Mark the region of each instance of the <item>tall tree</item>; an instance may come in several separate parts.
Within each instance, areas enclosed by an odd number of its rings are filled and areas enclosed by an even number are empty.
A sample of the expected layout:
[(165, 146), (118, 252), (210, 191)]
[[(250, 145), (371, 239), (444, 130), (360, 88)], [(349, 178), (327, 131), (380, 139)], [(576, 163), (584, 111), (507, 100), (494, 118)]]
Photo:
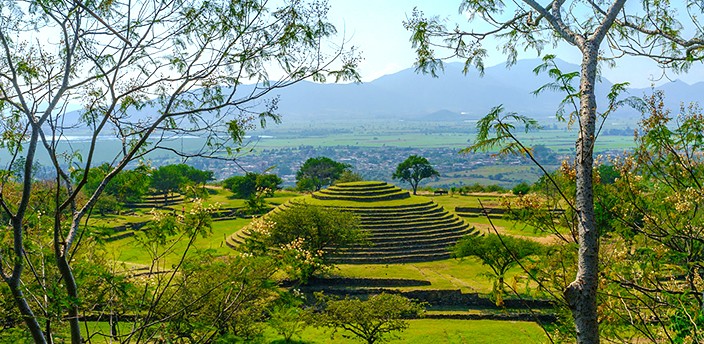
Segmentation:
[(316, 157), (307, 159), (296, 174), (296, 178), (299, 189), (319, 191), (322, 187), (330, 185), (342, 175), (344, 171), (349, 170), (351, 166), (348, 164), (341, 163), (333, 160), (327, 157)]
[[(427, 18), (417, 10), (404, 24), (412, 33), (411, 42), (416, 49), (418, 70), (436, 75), (443, 61), (435, 56), (435, 49), (450, 49), (450, 56), (465, 59), (465, 73), (473, 66), (483, 71), (483, 59), (488, 53), (482, 44), (489, 37), (499, 39), (509, 65), (515, 63), (519, 49), (537, 51), (540, 55), (548, 44), (566, 43), (576, 48), (581, 55), (581, 69), (579, 73), (579, 87), (568, 96), (579, 101), (574, 114), (579, 127), (576, 142), (576, 195), (574, 204), (578, 217), (578, 236), (579, 240), (578, 271), (575, 280), (564, 290), (564, 298), (571, 308), (577, 332), (577, 341), (581, 343), (595, 343), (599, 341), (598, 319), (596, 297), (598, 286), (599, 241), (594, 212), (594, 201), (592, 177), (594, 163), (593, 150), (598, 134), (596, 130), (599, 114), (609, 113), (608, 109), (598, 110), (595, 93), (599, 61), (610, 61), (624, 55), (644, 56), (655, 60), (662, 66), (685, 72), (693, 62), (704, 60), (704, 35), (697, 14), (703, 8), (698, 1), (685, 0), (677, 12), (670, 1), (640, 0), (641, 6), (626, 6), (627, 0), (600, 1), (552, 0), (543, 5), (534, 0), (513, 1), (469, 0), (461, 2), (460, 11), (468, 14), (469, 22), (480, 21), (491, 27), (483, 32), (478, 29), (487, 26), (479, 25), (467, 31), (455, 25), (450, 29), (437, 17)], [(494, 115), (496, 133), (504, 133), (512, 126)], [(498, 135), (486, 142), (493, 144), (509, 139), (510, 135)], [(605, 40), (609, 42), (607, 50), (602, 47)], [(520, 116), (513, 116), (513, 120), (526, 120)], [(691, 25), (682, 24), (682, 20), (689, 21)], [(484, 129), (489, 131), (488, 120)]]
[(432, 166), (426, 158), (415, 155), (412, 155), (398, 165), (392, 176), (393, 179), (399, 179), (410, 184), (415, 196), (420, 182), (424, 179), (440, 175)]
[(463, 238), (452, 248), (454, 257), (475, 257), (482, 261), (482, 265), (488, 265), (492, 271), (496, 279), (493, 287), (496, 298), (496, 302), (499, 306), (503, 304), (504, 279), (508, 271), (526, 259), (531, 256), (540, 254), (542, 250), (542, 246), (538, 243), (527, 239), (509, 236), (500, 236), (496, 234), (488, 234), (485, 236), (473, 235), (469, 235)]
[(260, 190), (262, 191), (264, 196), (269, 197), (273, 196), (275, 191), (279, 189), (283, 180), (274, 174), (260, 174), (252, 172), (248, 172), (243, 176), (235, 176), (228, 178), (223, 181), (223, 186), (233, 192), (237, 198), (248, 199), (255, 195)]
[(159, 193), (163, 194), (165, 205), (168, 203), (168, 196), (172, 193), (179, 191), (186, 182), (187, 184), (187, 179), (183, 174), (183, 170), (177, 165), (164, 165), (152, 171), (151, 176), (151, 187), (155, 189)]
[[(82, 313), (80, 290), (73, 275), (71, 256), (78, 247), (83, 229), (80, 224), (109, 182), (129, 164), (154, 151), (165, 150), (184, 156), (209, 156), (221, 152), (235, 153), (245, 131), (255, 126), (256, 121), (278, 120), (277, 99), (271, 92), (302, 80), (359, 79), (354, 69), (359, 57), (341, 44), (334, 44), (335, 29), (326, 19), (327, 7), (324, 3), (297, 1), (272, 4), (265, 0), (241, 1), (169, 1), (140, 0), (123, 2), (6, 1), (0, 5), (0, 131), (3, 138), (0, 148), (7, 159), (0, 174), (0, 190), (19, 184), (20, 195), (15, 202), (0, 191), (0, 210), (10, 221), (2, 228), (11, 233), (11, 243), (0, 251), (0, 276), (8, 287), (35, 342), (46, 343), (54, 329), (34, 312), (44, 306), (34, 301), (47, 299), (64, 312), (73, 344), (82, 342), (79, 320)], [(26, 248), (24, 225), (34, 210), (29, 205), (34, 181), (33, 168), (40, 153), (50, 158), (55, 192), (44, 200), (52, 209), (44, 214), (52, 218), (51, 237), (54, 255), (66, 298), (27, 296), (25, 287), (30, 284), (41, 284), (41, 278), (24, 267), (33, 251)], [(99, 158), (110, 162), (110, 170), (84, 203), (77, 200)], [(197, 136), (205, 140), (203, 147), (195, 151), (181, 151), (168, 144), (167, 139), (179, 135)], [(67, 141), (74, 126), (90, 132), (89, 139), (80, 151)], [(70, 168), (84, 171), (76, 183), (70, 177)], [(71, 112), (76, 104), (82, 105), (77, 114)], [(12, 173), (18, 166), (21, 173), (17, 178)], [(105, 141), (106, 135), (117, 140)]]

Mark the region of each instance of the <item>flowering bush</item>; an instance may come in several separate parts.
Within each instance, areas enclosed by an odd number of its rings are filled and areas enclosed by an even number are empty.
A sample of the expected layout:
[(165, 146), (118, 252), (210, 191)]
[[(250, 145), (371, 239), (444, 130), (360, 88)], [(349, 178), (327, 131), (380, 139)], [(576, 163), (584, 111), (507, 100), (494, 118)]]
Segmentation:
[(296, 279), (301, 283), (305, 284), (316, 272), (321, 273), (329, 270), (332, 267), (324, 261), (323, 257), (324, 253), (323, 250), (315, 250), (307, 249), (304, 238), (300, 237), (291, 242), (280, 246), (281, 260), (285, 269), (289, 276)]

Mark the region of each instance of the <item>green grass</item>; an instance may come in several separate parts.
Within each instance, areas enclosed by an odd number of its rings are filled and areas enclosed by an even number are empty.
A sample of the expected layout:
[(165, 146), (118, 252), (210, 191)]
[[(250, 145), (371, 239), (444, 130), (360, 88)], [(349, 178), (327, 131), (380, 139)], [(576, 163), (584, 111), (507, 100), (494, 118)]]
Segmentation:
[[(194, 243), (192, 250), (198, 249), (202, 250), (207, 249), (215, 250), (217, 254), (224, 255), (233, 253), (234, 251), (225, 245), (225, 238), (240, 229), (251, 221), (250, 219), (234, 219), (236, 220), (219, 221), (213, 222), (212, 234), (204, 238), (198, 237)], [(146, 265), (151, 264), (151, 258), (133, 237), (111, 242), (106, 244), (106, 249), (111, 258), (117, 261)], [(174, 246), (174, 252), (166, 256), (163, 262), (164, 266), (167, 268), (176, 263), (187, 246), (187, 238), (172, 237), (170, 239)]]
[(462, 195), (456, 194), (451, 196), (447, 195), (437, 196), (429, 195), (419, 196), (421, 197), (425, 197), (437, 203), (450, 211), (454, 211), (455, 207), (470, 207), (477, 208), (481, 207), (479, 202), (488, 208), (495, 208), (502, 207), (502, 200), (506, 197), (513, 197), (513, 195), (509, 193), (505, 194), (476, 194)]
[[(466, 293), (474, 293), (489, 294), (492, 289), (492, 281), (485, 276), (491, 271), (488, 267), (484, 266), (475, 258), (451, 259), (429, 262), (394, 264), (383, 265), (379, 264), (362, 265), (344, 264), (339, 264), (332, 274), (340, 277), (363, 278), (376, 278), (409, 279), (428, 281), (430, 285), (426, 286), (398, 287), (399, 290), (426, 290), (441, 289), (460, 290)], [(509, 273), (507, 279), (513, 276), (519, 271)]]
[[(521, 344), (544, 343), (548, 341), (543, 331), (536, 323), (515, 321), (430, 319), (414, 319), (408, 321), (409, 327), (404, 331), (396, 334), (396, 338), (388, 342), (394, 344), (458, 344), (462, 343), (483, 344), (492, 344), (496, 343), (509, 344)], [(300, 338), (293, 338), (299, 343), (315, 344), (360, 343), (358, 339), (345, 338), (342, 332), (335, 333), (330, 329), (309, 327), (304, 330)], [(111, 343), (110, 339), (104, 335), (109, 333), (110, 328), (108, 322), (89, 322), (82, 326), (83, 336), (87, 334), (86, 327), (92, 336), (91, 343)], [(264, 334), (264, 343), (279, 343), (283, 338), (276, 334), (273, 329), (267, 328)], [(129, 330), (129, 323), (120, 323), (121, 330), (125, 331)], [(99, 333), (103, 335), (95, 335)]]
[[(447, 210), (454, 213), (455, 207), (469, 207), (480, 208), (480, 203), (488, 208), (496, 208), (503, 207), (502, 200), (506, 197), (514, 197), (511, 193), (506, 194), (488, 195), (480, 194), (478, 195), (426, 196), (442, 206)], [(528, 237), (545, 237), (552, 234), (538, 230), (534, 227), (526, 224), (501, 218), (492, 218), (491, 221), (500, 231), (500, 233)], [(480, 215), (475, 217), (462, 217), (466, 222), (486, 232), (493, 232), (488, 219), (484, 216)], [(565, 228), (563, 234), (569, 233)]]
[[(409, 320), (409, 328), (398, 334), (397, 338), (387, 342), (394, 344), (448, 344), (453, 343), (492, 344), (498, 343), (507, 344), (513, 344), (543, 343), (548, 340), (543, 331), (536, 323), (513, 321), (471, 320), (423, 319)], [(307, 328), (301, 336), (301, 342), (306, 343), (334, 344), (339, 343), (361, 343), (358, 339), (344, 338), (342, 332), (338, 332), (333, 335), (331, 330), (324, 328)], [(267, 333), (267, 343), (280, 338), (270, 329)]]

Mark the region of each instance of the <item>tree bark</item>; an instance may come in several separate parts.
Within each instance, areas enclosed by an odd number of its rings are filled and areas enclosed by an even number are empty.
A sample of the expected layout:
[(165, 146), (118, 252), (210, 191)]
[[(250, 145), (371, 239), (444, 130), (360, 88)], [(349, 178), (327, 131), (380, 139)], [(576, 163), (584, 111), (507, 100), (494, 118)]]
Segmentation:
[(62, 255), (57, 257), (57, 265), (63, 280), (64, 280), (66, 292), (69, 298), (68, 315), (68, 321), (70, 325), (71, 341), (74, 344), (82, 344), (82, 340), (78, 309), (78, 290), (76, 282), (66, 258), (66, 252)]
[(12, 221), (14, 258), (12, 276), (4, 279), (12, 293), (24, 320), (32, 336), (35, 343), (46, 343), (46, 339), (38, 320), (22, 291), (21, 281), (22, 273), (24, 269), (25, 250), (24, 241), (24, 223), (25, 213), (28, 206), (32, 185), (32, 171), (39, 133), (39, 127), (32, 123), (32, 130), (29, 142), (24, 165), (22, 188), (22, 197), (18, 205), (17, 213), (12, 216)]
[(579, 135), (576, 144), (576, 197), (575, 201), (578, 219), (579, 252), (578, 257), (578, 271), (575, 279), (566, 289), (564, 294), (574, 317), (578, 343), (599, 343), (599, 338), (596, 294), (598, 286), (598, 259), (599, 245), (594, 213), (594, 201), (592, 180), (593, 166), (593, 150), (595, 138), (596, 116), (596, 102), (594, 90), (596, 79), (598, 52), (598, 44), (587, 41), (580, 48), (583, 54), (580, 84), (580, 109), (579, 118), (580, 122)]
[(22, 291), (21, 291), (18, 278), (17, 282), (11, 281), (7, 283), (18, 306), (18, 308), (32, 336), (35, 343), (47, 343), (41, 327), (29, 305)]

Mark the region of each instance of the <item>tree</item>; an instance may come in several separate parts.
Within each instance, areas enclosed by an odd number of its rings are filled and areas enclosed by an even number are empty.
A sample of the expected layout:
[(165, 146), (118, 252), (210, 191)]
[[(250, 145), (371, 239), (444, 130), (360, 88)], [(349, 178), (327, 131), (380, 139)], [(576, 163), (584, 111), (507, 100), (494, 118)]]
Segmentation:
[(342, 175), (344, 171), (349, 169), (351, 165), (338, 162), (326, 157), (308, 158), (296, 174), (296, 178), (299, 189), (304, 190), (312, 190), (317, 191), (321, 189), (322, 187), (330, 185)]
[(347, 298), (340, 300), (327, 299), (321, 294), (315, 295), (319, 300), (323, 299), (324, 309), (318, 320), (319, 325), (345, 330), (370, 344), (383, 342), (390, 333), (403, 331), (408, 327), (408, 323), (404, 318), (421, 316), (424, 312), (423, 306), (400, 295), (383, 293), (371, 296), (365, 301)]
[[(704, 161), (702, 157), (704, 137), (704, 118), (702, 110), (697, 104), (683, 105), (678, 113), (674, 114), (664, 107), (664, 95), (659, 91), (645, 98), (648, 110), (642, 121), (635, 140), (636, 147), (626, 158), (613, 160), (618, 176), (604, 186), (603, 192), (597, 192), (597, 199), (615, 200), (604, 211), (612, 229), (602, 244), (605, 252), (604, 265), (605, 290), (602, 303), (608, 320), (619, 319), (652, 342), (696, 343), (704, 341), (704, 333), (701, 329), (704, 322), (704, 314), (701, 307), (703, 287), (700, 281), (703, 270), (704, 254), (703, 236), (704, 220), (701, 205), (704, 200), (702, 185), (704, 178)], [(618, 326), (612, 326), (611, 331), (618, 331)], [(634, 315), (633, 320), (627, 318), (626, 314)]]
[(233, 192), (235, 197), (242, 199), (247, 199), (256, 193), (257, 187), (257, 174), (251, 172), (247, 172), (244, 176), (233, 176), (224, 180), (223, 182), (223, 186)]
[(178, 165), (164, 165), (152, 171), (151, 176), (151, 186), (155, 191), (164, 195), (164, 204), (168, 205), (168, 198), (170, 194), (180, 191), (187, 182), (187, 180)]
[[(295, 204), (283, 211), (277, 211), (269, 214), (262, 220), (255, 221), (250, 225), (249, 232), (256, 246), (252, 254), (267, 253), (283, 254), (278, 261), (287, 265), (290, 274), (304, 283), (319, 270), (329, 267), (328, 255), (337, 248), (365, 241), (365, 234), (360, 228), (359, 218), (352, 213), (323, 207), (305, 204)], [(273, 248), (277, 252), (271, 252)]]
[[(266, 1), (159, 1), (142, 0), (125, 2), (3, 2), (0, 27), (0, 116), (3, 156), (9, 156), (0, 176), (0, 211), (9, 221), (4, 223), (12, 238), (0, 251), (0, 276), (9, 289), (35, 343), (46, 343), (56, 328), (35, 313), (47, 305), (61, 310), (73, 343), (82, 343), (80, 316), (92, 308), (82, 303), (81, 290), (74, 277), (71, 258), (84, 236), (83, 220), (111, 180), (129, 165), (156, 151), (168, 151), (186, 158), (215, 156), (234, 159), (245, 131), (269, 120), (278, 121), (276, 90), (306, 79), (322, 82), (327, 80), (359, 79), (354, 69), (359, 57), (341, 44), (329, 44), (337, 32), (326, 18), (326, 4), (298, 1), (280, 4), (275, 8)], [(47, 229), (63, 296), (28, 293), (30, 285), (41, 285), (41, 278), (26, 268), (33, 250), (26, 248), (24, 228), (28, 218), (37, 215), (29, 206), (35, 181), (33, 168), (40, 153), (49, 158), (54, 191), (43, 200), (50, 209), (41, 215), (54, 220)], [(100, 158), (110, 162), (110, 170), (85, 201), (78, 202), (91, 170), (101, 163)], [(199, 151), (182, 151), (169, 144), (167, 139), (182, 135), (201, 137), (206, 143)], [(91, 133), (88, 141), (79, 149), (69, 142), (72, 127)], [(17, 186), (17, 199), (11, 199), (5, 191)], [(82, 170), (83, 174), (72, 181), (69, 170)], [(37, 304), (34, 300), (49, 300), (50, 305)], [(71, 112), (75, 104), (82, 106), (76, 114)]]
[(521, 196), (527, 194), (530, 190), (530, 186), (529, 184), (525, 182), (521, 182), (513, 187), (511, 191), (515, 195)]
[(391, 177), (394, 179), (399, 179), (410, 184), (415, 196), (419, 184), (421, 180), (432, 177), (439, 176), (439, 173), (430, 164), (426, 158), (415, 155), (411, 155), (405, 160), (397, 166), (396, 170)]
[[(164, 297), (174, 301), (160, 304), (154, 313), (155, 318), (171, 318), (166, 325), (158, 330), (158, 336), (164, 340), (177, 341), (187, 338), (191, 341), (212, 342), (230, 342), (228, 336), (235, 336), (247, 342), (263, 332), (264, 311), (275, 294), (275, 285), (270, 278), (276, 271), (274, 263), (268, 257), (218, 257), (207, 253), (189, 257), (184, 264), (181, 274), (177, 275), (173, 287), (166, 290)], [(200, 298), (202, 302), (192, 302)]]
[(199, 197), (204, 198), (208, 196), (205, 186), (208, 181), (214, 180), (214, 172), (212, 171), (201, 170), (192, 166), (184, 164), (178, 164), (181, 173), (187, 182), (182, 188), (182, 192), (186, 194), (190, 192), (193, 198), (197, 198)]
[(353, 172), (350, 170), (345, 170), (341, 175), (335, 182), (335, 184), (342, 183), (363, 181), (364, 179), (360, 174)]
[(235, 176), (228, 178), (223, 181), (223, 186), (233, 192), (237, 198), (244, 199), (249, 199), (257, 193), (257, 190), (265, 190), (264, 196), (269, 197), (273, 196), (275, 191), (278, 190), (283, 182), (277, 175), (271, 174), (260, 174), (251, 172), (247, 172), (244, 176)]
[(274, 174), (259, 174), (256, 179), (257, 188), (263, 190), (264, 196), (267, 197), (273, 197), (275, 192), (276, 191), (282, 188), (279, 186), (284, 182), (281, 178)]
[[(112, 196), (116, 202), (123, 204), (129, 202), (138, 202), (148, 190), (151, 181), (150, 174), (150, 169), (144, 165), (140, 165), (136, 168), (123, 170), (116, 174), (112, 179), (105, 187), (101, 196)], [(93, 194), (98, 188), (105, 177), (111, 170), (111, 166), (107, 162), (95, 167), (89, 171), (83, 191), (87, 194)], [(77, 169), (72, 172), (72, 178), (76, 183), (85, 172), (81, 169)]]
[(472, 235), (465, 236), (452, 248), (453, 256), (458, 258), (467, 257), (475, 257), (482, 261), (482, 265), (488, 265), (492, 271), (496, 280), (493, 288), (496, 298), (497, 305), (501, 305), (504, 283), (504, 279), (507, 272), (527, 258), (539, 254), (542, 250), (542, 246), (534, 241), (510, 236), (501, 236), (494, 234), (489, 234), (484, 236)]
[[(593, 153), (594, 143), (598, 136), (597, 121), (602, 120), (620, 104), (616, 99), (625, 85), (614, 85), (609, 95), (609, 106), (598, 110), (595, 93), (599, 61), (610, 61), (623, 55), (646, 56), (677, 72), (686, 71), (693, 62), (704, 60), (704, 34), (692, 10), (701, 7), (694, 1), (686, 1), (682, 11), (672, 10), (670, 2), (642, 0), (642, 12), (635, 6), (626, 6), (626, 0), (617, 0), (600, 2), (553, 0), (544, 6), (533, 0), (514, 2), (476, 0), (461, 2), (460, 10), (469, 14), (470, 21), (480, 20), (492, 27), (485, 31), (466, 31), (457, 26), (449, 30), (438, 18), (427, 18), (417, 10), (403, 25), (412, 32), (411, 42), (416, 49), (418, 70), (436, 75), (438, 69), (442, 68), (442, 60), (435, 57), (435, 50), (445, 48), (452, 50), (451, 56), (465, 59), (465, 73), (473, 66), (483, 72), (483, 58), (488, 54), (482, 43), (487, 37), (498, 38), (509, 65), (515, 63), (519, 49), (534, 50), (541, 54), (547, 44), (566, 43), (578, 49), (582, 59), (580, 72), (565, 74), (555, 73), (560, 79), (546, 89), (559, 89), (569, 92), (563, 105), (575, 106), (569, 117), (579, 125), (576, 141), (576, 195), (573, 206), (577, 210), (579, 247), (577, 276), (564, 290), (564, 300), (569, 304), (575, 321), (577, 341), (581, 343), (595, 343), (599, 341), (597, 302), (599, 263), (599, 236), (594, 214), (593, 173), (594, 162)], [(527, 129), (537, 124), (522, 116), (511, 115), (504, 121), (496, 114), (502, 111), (498, 106), (481, 124), (479, 146), (496, 145), (513, 138), (507, 134), (516, 122), (525, 124)], [(692, 30), (685, 30), (681, 18), (692, 22)], [(578, 76), (579, 86), (576, 90), (569, 82)], [(491, 130), (497, 135), (491, 138), (481, 134)], [(609, 41), (608, 49), (602, 49), (602, 42)], [(521, 150), (516, 144), (506, 149)], [(691, 39), (683, 36), (692, 31)], [(521, 151), (531, 154), (524, 147)]]

